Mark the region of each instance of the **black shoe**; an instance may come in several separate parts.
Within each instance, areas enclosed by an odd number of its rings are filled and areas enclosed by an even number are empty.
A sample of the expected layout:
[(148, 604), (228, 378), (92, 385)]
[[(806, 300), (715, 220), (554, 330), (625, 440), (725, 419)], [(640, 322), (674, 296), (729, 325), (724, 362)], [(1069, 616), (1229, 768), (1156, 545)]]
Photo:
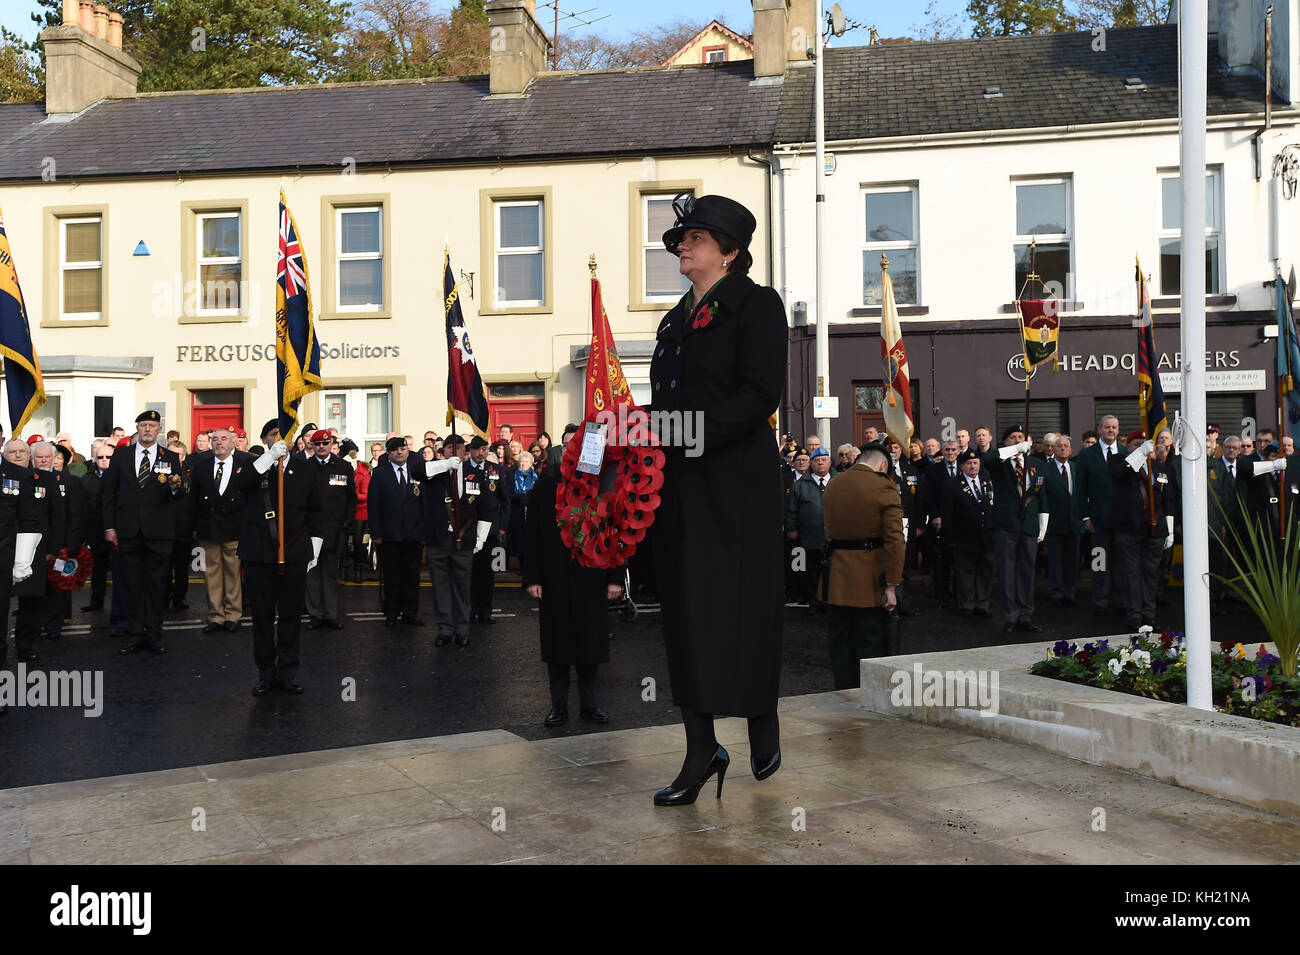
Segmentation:
[(240, 621), (227, 621), (222, 625), (226, 632), (234, 633), (239, 631), (241, 626)]
[(389, 617), (385, 619), (384, 624), (385, 627), (390, 628), (396, 627), (398, 621), (396, 617)]
[(1016, 625), (1016, 629), (1033, 633), (1043, 633), (1043, 628), (1032, 621), (1033, 620), (1025, 621), (1021, 620)]
[(762, 781), (775, 773), (779, 768), (781, 764), (781, 751), (778, 749), (775, 755), (771, 758), (760, 768), (752, 756), (750, 760), (751, 770), (756, 780)]
[(587, 709), (581, 709), (580, 714), (581, 719), (587, 722), (599, 724), (604, 724), (609, 722), (609, 717), (599, 706)]
[(306, 626), (306, 630), (313, 631), (321, 627), (321, 622), (317, 618), (311, 617)]
[(567, 710), (553, 707), (544, 720), (544, 726), (553, 726), (562, 724), (568, 722), (568, 715)]
[(161, 655), (166, 653), (166, 648), (160, 640), (158, 641), (149, 641), (149, 649), (156, 655)]
[(330, 629), (337, 630), (342, 630), (344, 627), (343, 623), (339, 620), (335, 618), (331, 618), (322, 621), (322, 625)]
[(491, 615), (478, 614), (477, 618), (479, 622), (490, 625), (494, 625), (496, 621)]
[(444, 634), (439, 634), (434, 641), (434, 646), (439, 647), (447, 645), (451, 640), (451, 636)]
[(102, 611), (104, 608), (103, 602), (98, 603), (91, 603), (82, 607), (82, 612), (91, 612)]
[(275, 678), (272, 683), (272, 688), (294, 695), (302, 695), (305, 689), (299, 684), (295, 682), (285, 682)]
[(417, 616), (407, 614), (403, 614), (401, 619), (404, 624), (412, 626), (424, 626), (424, 621)]
[(142, 646), (129, 638), (123, 644), (119, 650), (119, 655), (130, 655), (136, 652)]
[(30, 663), (39, 661), (39, 655), (34, 651), (26, 651), (17, 654), (17, 659), (21, 662), (25, 662)]
[(714, 774), (718, 774), (718, 783), (716, 799), (720, 797), (725, 776), (730, 760), (726, 750), (720, 744), (700, 780), (689, 787), (674, 788), (670, 786), (654, 795), (653, 801), (655, 806), (676, 806), (694, 804), (701, 788)]
[(225, 629), (222, 623), (214, 621), (210, 621), (204, 625), (201, 632), (205, 634), (213, 633)]
[(1002, 630), (1003, 633), (1011, 633), (1015, 631), (1016, 627), (1015, 623), (1008, 622), (1003, 625)]
[(468, 646), (469, 642), (469, 638), (467, 634), (462, 634), (455, 637), (455, 641), (458, 646)]
[(269, 693), (272, 687), (267, 681), (259, 680), (252, 689), (252, 695), (255, 697), (260, 697)]

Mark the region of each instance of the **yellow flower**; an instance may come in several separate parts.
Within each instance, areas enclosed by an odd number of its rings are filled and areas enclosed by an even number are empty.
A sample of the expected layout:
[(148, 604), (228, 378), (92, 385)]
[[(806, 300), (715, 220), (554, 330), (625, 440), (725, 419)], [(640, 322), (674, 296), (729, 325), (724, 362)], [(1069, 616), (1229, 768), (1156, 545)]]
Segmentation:
[(1238, 642), (1234, 648), (1234, 652), (1239, 659), (1246, 657), (1246, 652), (1242, 643)]

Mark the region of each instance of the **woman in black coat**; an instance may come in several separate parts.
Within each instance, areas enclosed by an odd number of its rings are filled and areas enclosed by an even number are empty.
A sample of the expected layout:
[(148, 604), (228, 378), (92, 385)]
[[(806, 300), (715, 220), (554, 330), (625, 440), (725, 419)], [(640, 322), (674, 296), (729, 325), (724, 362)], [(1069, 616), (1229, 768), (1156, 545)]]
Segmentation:
[(540, 600), (539, 612), (542, 658), (547, 664), (553, 708), (543, 722), (547, 727), (562, 724), (568, 720), (569, 677), (571, 666), (577, 671), (581, 719), (594, 723), (607, 723), (609, 718), (599, 705), (598, 665), (609, 661), (608, 601), (622, 598), (621, 572), (581, 566), (563, 543), (557, 523), (555, 501), (560, 475), (558, 457), (538, 479), (531, 492), (528, 515), (523, 532), (522, 578), (526, 594)]
[(777, 704), (780, 674), (783, 595), (783, 491), (776, 442), (768, 420), (780, 403), (786, 362), (787, 328), (783, 304), (775, 289), (757, 286), (746, 274), (753, 261), (748, 251), (756, 220), (739, 202), (720, 196), (676, 199), (677, 224), (663, 236), (666, 248), (681, 258), (680, 270), (692, 283), (692, 290), (661, 320), (651, 366), (652, 412), (680, 412), (685, 425), (675, 433), (660, 432), (666, 452), (661, 502), (651, 531), (673, 699), (682, 710), (688, 749), (681, 772), (669, 787), (654, 796), (656, 805), (688, 805), (711, 775), (719, 775), (718, 795), (730, 760), (713, 733), (714, 716), (748, 717), (752, 770), (759, 780), (771, 775), (780, 764)]

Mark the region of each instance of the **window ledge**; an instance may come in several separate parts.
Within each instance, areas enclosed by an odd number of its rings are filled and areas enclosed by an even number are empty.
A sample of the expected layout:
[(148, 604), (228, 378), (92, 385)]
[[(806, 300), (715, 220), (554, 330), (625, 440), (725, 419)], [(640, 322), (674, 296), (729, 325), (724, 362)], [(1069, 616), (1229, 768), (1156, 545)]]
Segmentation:
[[(1218, 295), (1212, 295), (1206, 294), (1204, 304), (1208, 307), (1230, 307), (1237, 305), (1237, 298), (1236, 294)], [(1180, 307), (1182, 297), (1162, 297), (1153, 298), (1151, 304), (1153, 309), (1167, 309)], [(1270, 286), (1274, 283), (1266, 283)]]
[(241, 313), (237, 314), (217, 315), (192, 315), (182, 314), (176, 317), (178, 324), (213, 324), (224, 323), (229, 324), (246, 323), (251, 320), (248, 314)]
[(109, 326), (109, 319), (106, 314), (97, 319), (76, 319), (42, 318), (40, 327), (47, 328)]
[(391, 319), (393, 315), (391, 310), (384, 310), (380, 311), (350, 311), (342, 312), (334, 311), (323, 312), (317, 317), (321, 320), (340, 320), (355, 319), (360, 320), (383, 319)]
[[(850, 310), (849, 315), (856, 318), (882, 318), (883, 306), (874, 306), (872, 307), (858, 307)], [(929, 315), (929, 306), (907, 305), (905, 306), (896, 306), (897, 314), (901, 317), (920, 316)]]
[[(1065, 312), (1070, 312), (1081, 311), (1085, 309), (1085, 303), (1076, 301), (1062, 301), (1060, 311)], [(1015, 314), (1017, 310), (1016, 302), (1003, 304), (1000, 309), (1001, 312)]]
[(541, 306), (524, 306), (516, 307), (512, 306), (492, 307), (482, 307), (476, 313), (480, 316), (500, 316), (520, 314), (552, 314), (554, 310), (550, 304)]

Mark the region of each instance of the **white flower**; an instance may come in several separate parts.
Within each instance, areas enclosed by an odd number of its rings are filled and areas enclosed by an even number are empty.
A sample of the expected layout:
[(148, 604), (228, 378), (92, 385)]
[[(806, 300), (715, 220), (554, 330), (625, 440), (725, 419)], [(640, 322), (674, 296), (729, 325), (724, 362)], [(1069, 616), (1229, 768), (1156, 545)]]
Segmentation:
[(1150, 626), (1143, 626), (1138, 629), (1138, 636), (1150, 636), (1154, 629)]
[(1126, 648), (1122, 648), (1120, 653), (1119, 662), (1121, 666), (1127, 665), (1133, 659), (1128, 649)]
[(1046, 650), (1046, 660), (1050, 660), (1054, 659), (1054, 650), (1049, 646)]
[(1132, 658), (1134, 662), (1140, 669), (1144, 669), (1150, 666), (1151, 662), (1151, 656), (1149, 652), (1142, 650), (1137, 650), (1132, 653)]
[(1122, 669), (1122, 665), (1118, 659), (1113, 658), (1108, 661), (1108, 667), (1114, 675), (1118, 675)]
[(1180, 651), (1175, 647), (1171, 647), (1167, 653), (1167, 658), (1173, 660), (1178, 659), (1180, 655)]

